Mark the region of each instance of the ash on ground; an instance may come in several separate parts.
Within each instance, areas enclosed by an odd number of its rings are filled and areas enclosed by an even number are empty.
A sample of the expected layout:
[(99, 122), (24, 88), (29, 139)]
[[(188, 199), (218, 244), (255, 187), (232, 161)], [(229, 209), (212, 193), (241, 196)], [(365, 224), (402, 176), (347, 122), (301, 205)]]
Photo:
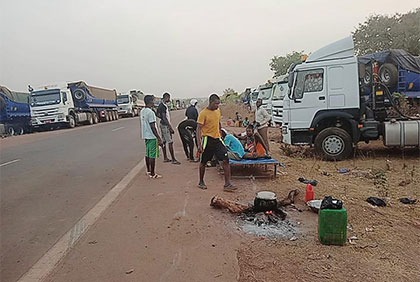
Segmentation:
[(249, 217), (244, 216), (240, 216), (237, 220), (237, 224), (243, 232), (253, 235), (257, 236), (273, 238), (280, 239), (291, 239), (296, 238), (295, 236), (299, 233), (297, 227), (297, 223), (293, 221), (286, 219), (284, 220), (280, 220), (276, 222), (264, 223), (256, 223), (254, 219)]

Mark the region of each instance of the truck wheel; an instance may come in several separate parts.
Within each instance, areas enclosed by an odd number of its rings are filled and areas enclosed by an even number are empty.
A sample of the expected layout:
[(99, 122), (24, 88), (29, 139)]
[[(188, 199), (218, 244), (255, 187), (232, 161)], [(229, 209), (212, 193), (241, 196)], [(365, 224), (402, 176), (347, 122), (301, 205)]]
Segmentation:
[(23, 135), (24, 133), (24, 131), (23, 126), (22, 128), (21, 126), (17, 128), (15, 132), (15, 135)]
[(372, 82), (372, 76), (370, 67), (366, 67), (365, 70), (363, 77), (362, 83), (363, 81), (364, 86), (370, 86)]
[(115, 115), (115, 119), (118, 120), (119, 120), (119, 117), (118, 112), (114, 112)]
[(7, 127), (7, 131), (6, 129), (8, 135), (11, 136), (13, 136), (15, 133), (15, 129), (11, 126)]
[(92, 114), (93, 118), (93, 123), (96, 124), (98, 123), (98, 115), (95, 113)]
[(320, 154), (324, 159), (329, 160), (342, 160), (349, 157), (353, 153), (353, 148), (351, 136), (343, 129), (339, 128), (326, 128), (317, 135), (315, 139), (315, 148), (316, 152)]
[(85, 99), (86, 95), (85, 91), (81, 89), (76, 89), (73, 94), (74, 98), (79, 101), (81, 101)]
[(397, 84), (398, 80), (398, 70), (396, 66), (390, 63), (386, 63), (381, 66), (379, 70), (379, 76), (382, 82), (386, 85), (390, 87), (394, 87)]
[(87, 113), (88, 124), (91, 125), (94, 123), (93, 119), (93, 115), (91, 113)]
[(74, 128), (76, 125), (75, 117), (73, 115), (69, 115), (69, 122), (68, 124), (69, 128)]

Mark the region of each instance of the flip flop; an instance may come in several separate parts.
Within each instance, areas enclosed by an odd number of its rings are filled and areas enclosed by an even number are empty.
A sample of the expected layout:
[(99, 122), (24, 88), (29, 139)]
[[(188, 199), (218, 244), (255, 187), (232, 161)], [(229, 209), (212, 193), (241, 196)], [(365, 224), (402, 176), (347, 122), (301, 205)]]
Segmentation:
[(171, 159), (167, 159), (162, 162), (166, 163), (171, 162), (173, 161)]
[(204, 190), (208, 188), (207, 187), (204, 183), (199, 183), (197, 187)]
[(176, 160), (172, 160), (172, 164), (180, 165), (181, 163), (180, 162)]
[(162, 175), (156, 174), (152, 176), (153, 175), (148, 176), (152, 179), (155, 179), (162, 178)]
[(147, 171), (146, 170), (146, 175), (149, 176), (151, 175), (151, 172)]

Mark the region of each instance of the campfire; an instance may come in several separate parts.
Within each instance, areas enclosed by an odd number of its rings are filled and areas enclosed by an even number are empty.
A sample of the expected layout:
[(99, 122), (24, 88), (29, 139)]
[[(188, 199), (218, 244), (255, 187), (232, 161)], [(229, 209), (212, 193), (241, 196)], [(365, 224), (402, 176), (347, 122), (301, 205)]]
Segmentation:
[(299, 194), (299, 190), (292, 190), (286, 198), (280, 201), (277, 201), (277, 197), (275, 193), (270, 191), (261, 191), (256, 194), (253, 205), (247, 205), (233, 201), (224, 199), (216, 195), (211, 200), (210, 205), (216, 208), (220, 208), (229, 210), (232, 213), (239, 215), (238, 223), (245, 232), (254, 234), (259, 236), (282, 237), (291, 237), (295, 235), (296, 231), (292, 222), (286, 219), (287, 215), (282, 208), (288, 205), (293, 205), (295, 196)]

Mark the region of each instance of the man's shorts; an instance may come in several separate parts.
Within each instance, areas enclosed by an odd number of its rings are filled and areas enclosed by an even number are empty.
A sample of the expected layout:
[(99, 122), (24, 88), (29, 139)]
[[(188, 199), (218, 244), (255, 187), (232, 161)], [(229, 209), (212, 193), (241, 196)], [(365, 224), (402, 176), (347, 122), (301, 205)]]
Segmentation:
[(161, 124), (160, 126), (161, 130), (162, 138), (163, 143), (173, 143), (172, 134), (170, 133), (169, 126)]
[(145, 139), (146, 149), (146, 157), (153, 158), (155, 159), (159, 157), (159, 148), (157, 139)]
[(222, 161), (224, 160), (228, 160), (227, 148), (224, 145), (220, 139), (216, 139), (208, 136), (204, 136), (203, 139), (203, 148), (204, 150), (201, 157), (201, 163), (206, 164), (207, 162), (212, 160), (213, 156), (215, 156), (217, 160)]

